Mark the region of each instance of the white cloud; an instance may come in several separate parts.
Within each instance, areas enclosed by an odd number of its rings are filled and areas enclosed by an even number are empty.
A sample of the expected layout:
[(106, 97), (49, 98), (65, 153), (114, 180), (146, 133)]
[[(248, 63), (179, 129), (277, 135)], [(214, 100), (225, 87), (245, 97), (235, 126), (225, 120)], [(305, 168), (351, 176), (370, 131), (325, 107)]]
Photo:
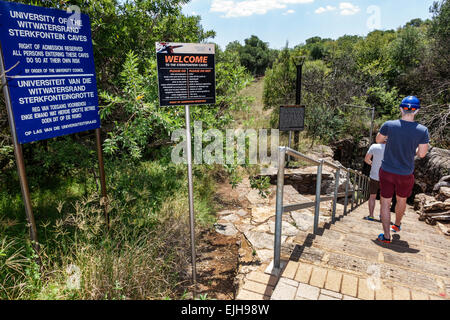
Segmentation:
[(359, 7), (348, 2), (343, 2), (339, 4), (340, 14), (343, 15), (353, 15), (359, 12), (360, 10), (360, 8)]
[(283, 15), (287, 15), (295, 13), (295, 10), (289, 9), (291, 10), (287, 10), (287, 11), (283, 13)]
[(325, 7), (321, 7), (315, 10), (316, 15), (317, 14), (321, 14), (328, 11), (333, 11), (337, 9), (338, 8), (328, 5)]
[[(288, 4), (296, 4), (313, 3), (315, 0), (245, 0), (241, 1), (235, 0), (213, 0), (210, 10), (212, 12), (219, 12), (224, 13), (223, 17), (227, 18), (242, 17), (250, 16), (256, 14), (265, 14), (269, 11), (277, 9), (285, 9)], [(287, 12), (291, 10), (285, 11)]]

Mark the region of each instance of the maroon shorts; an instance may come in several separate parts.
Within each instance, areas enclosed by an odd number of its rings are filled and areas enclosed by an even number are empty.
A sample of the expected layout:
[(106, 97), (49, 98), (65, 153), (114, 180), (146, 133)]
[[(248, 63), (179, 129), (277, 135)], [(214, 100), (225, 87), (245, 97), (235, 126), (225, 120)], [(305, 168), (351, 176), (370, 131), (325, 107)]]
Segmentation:
[(378, 193), (379, 187), (379, 181), (375, 180), (371, 178), (370, 177), (369, 190), (370, 194), (373, 195)]
[(409, 175), (401, 175), (387, 172), (380, 168), (379, 174), (380, 182), (380, 191), (381, 197), (386, 198), (392, 198), (395, 192), (397, 196), (403, 198), (407, 198), (411, 195), (414, 184), (415, 179), (413, 174)]

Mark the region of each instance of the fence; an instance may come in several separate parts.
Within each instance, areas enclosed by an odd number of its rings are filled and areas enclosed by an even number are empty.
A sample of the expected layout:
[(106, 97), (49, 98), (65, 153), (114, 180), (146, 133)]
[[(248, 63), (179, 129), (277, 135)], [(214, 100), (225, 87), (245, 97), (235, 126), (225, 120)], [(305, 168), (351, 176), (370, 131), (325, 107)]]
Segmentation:
[[(335, 223), (336, 205), (339, 198), (345, 197), (344, 204), (344, 215), (347, 214), (347, 208), (349, 204), (349, 194), (351, 194), (351, 211), (369, 198), (369, 178), (361, 173), (351, 169), (336, 165), (323, 159), (316, 160), (290, 148), (286, 147), (279, 147), (278, 162), (278, 170), (276, 196), (276, 210), (275, 233), (274, 258), (274, 263), (273, 267), (280, 270), (281, 243), (282, 217), (283, 213), (314, 207), (314, 212), (313, 233), (318, 234), (320, 207), (321, 202), (333, 200), (331, 223)], [(312, 163), (317, 166), (316, 190), (315, 201), (306, 203), (297, 204), (283, 205), (284, 176), (285, 172), (286, 155)], [(325, 165), (336, 170), (335, 175), (335, 186), (333, 195), (321, 196), (322, 170)], [(346, 172), (345, 193), (339, 193), (339, 183), (341, 172)], [(353, 175), (352, 189), (349, 191), (351, 176)]]

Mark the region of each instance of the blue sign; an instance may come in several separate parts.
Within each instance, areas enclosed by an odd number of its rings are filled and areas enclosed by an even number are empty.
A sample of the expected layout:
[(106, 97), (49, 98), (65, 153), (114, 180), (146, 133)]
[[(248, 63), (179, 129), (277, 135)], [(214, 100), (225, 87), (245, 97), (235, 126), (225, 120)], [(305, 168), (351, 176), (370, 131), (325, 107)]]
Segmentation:
[(22, 144), (93, 129), (100, 128), (97, 86), (89, 17), (78, 10), (72, 12), (8, 2), (0, 0), (0, 43), (3, 54), (5, 70), (8, 70), (7, 77), (18, 140)]

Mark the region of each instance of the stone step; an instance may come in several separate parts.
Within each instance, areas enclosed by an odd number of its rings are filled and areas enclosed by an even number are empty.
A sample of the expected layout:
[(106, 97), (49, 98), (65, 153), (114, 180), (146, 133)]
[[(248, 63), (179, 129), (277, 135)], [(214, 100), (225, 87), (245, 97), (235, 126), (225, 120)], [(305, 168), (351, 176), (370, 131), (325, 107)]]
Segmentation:
[(348, 237), (344, 234), (336, 234), (334, 235), (327, 230), (323, 236), (316, 237), (312, 241), (309, 235), (299, 234), (293, 242), (302, 246), (307, 246), (319, 248), (329, 252), (342, 253), (366, 259), (375, 263), (387, 263), (401, 268), (413, 270), (420, 273), (429, 273), (441, 277), (450, 279), (450, 265), (443, 262), (439, 264), (437, 259), (427, 259), (426, 254), (422, 253), (419, 257), (420, 250), (414, 251), (413, 249), (405, 250), (405, 248), (400, 246), (381, 246), (373, 240), (367, 240), (363, 238)]
[(401, 268), (383, 263), (374, 262), (360, 257), (353, 256), (342, 253), (330, 252), (316, 247), (300, 246), (294, 243), (282, 244), (282, 255), (285, 259), (288, 258), (295, 261), (299, 261), (312, 264), (323, 267), (327, 267), (342, 272), (352, 273), (358, 276), (364, 278), (370, 277), (375, 272), (379, 275), (379, 279), (398, 286), (404, 286), (409, 288), (426, 292), (432, 295), (436, 295), (442, 291), (442, 286), (449, 283), (441, 278)]
[[(404, 228), (401, 232), (397, 233), (391, 233), (391, 237), (395, 240), (396, 239), (400, 239), (403, 241), (419, 244), (431, 247), (444, 249), (450, 247), (450, 240), (446, 239), (444, 236), (437, 234), (414, 232), (410, 232), (409, 229)], [(349, 221), (344, 218), (336, 223), (330, 228), (338, 228), (346, 232), (355, 233), (361, 234), (370, 238), (376, 239), (379, 233), (383, 233), (382, 225), (379, 223), (373, 223), (373, 226), (369, 224), (368, 227), (366, 224), (359, 222)]]
[[(402, 228), (406, 231), (410, 230), (414, 230), (414, 233), (418, 232), (419, 233), (435, 234), (441, 236), (437, 230), (437, 229), (422, 222), (418, 220), (413, 221), (405, 219), (402, 219)], [(363, 219), (368, 215), (358, 215), (353, 213), (343, 217), (340, 221), (353, 222), (357, 224), (361, 224), (367, 227), (379, 224), (382, 225), (380, 220), (376, 215), (375, 218), (376, 221), (370, 221)], [(395, 216), (391, 217), (391, 222), (395, 224)]]
[[(376, 248), (380, 252), (387, 252), (394, 251), (400, 253), (405, 256), (415, 258), (421, 259), (426, 262), (440, 265), (447, 266), (450, 259), (450, 254), (447, 249), (437, 249), (429, 247), (424, 248), (416, 243), (416, 246), (411, 246), (405, 242), (399, 241), (393, 241), (389, 246), (385, 245), (380, 245), (373, 240), (375, 239), (360, 234), (344, 232), (341, 230), (335, 228), (331, 229), (326, 229), (320, 237), (334, 242), (337, 241), (348, 242), (353, 245), (360, 246), (367, 248)], [(313, 237), (305, 232), (299, 232), (293, 242), (302, 244), (306, 238), (312, 239)], [(310, 242), (311, 240), (306, 241)]]
[[(418, 220), (419, 215), (416, 212), (412, 207), (408, 205), (404, 215), (401, 222), (406, 221), (413, 223), (418, 223), (418, 225), (428, 227), (428, 225)], [(363, 218), (363, 217), (369, 215), (368, 202), (365, 202), (364, 204), (357, 208), (353, 211), (352, 212), (351, 216), (355, 216)], [(379, 217), (380, 211), (379, 204), (378, 200), (376, 206), (374, 213), (374, 217)], [(395, 213), (391, 213), (391, 220), (395, 220)]]
[[(363, 238), (372, 239), (376, 239), (377, 235), (383, 232), (381, 222), (376, 222), (364, 220), (363, 219), (359, 220), (358, 219), (352, 220), (350, 218), (351, 214), (343, 216), (338, 216), (335, 224), (334, 225), (322, 223), (319, 224), (319, 228), (324, 228), (324, 225), (328, 230), (331, 228), (346, 234), (360, 234)], [(423, 239), (417, 240), (417, 233), (410, 233), (402, 231), (397, 235), (393, 232), (393, 241), (392, 245), (397, 245), (405, 247), (421, 245), (425, 245), (427, 251), (434, 252), (440, 252), (444, 254), (439, 256), (445, 256), (445, 259), (447, 259), (446, 253), (448, 252), (445, 240), (446, 241), (450, 241), (438, 233), (435, 233), (436, 237), (433, 237), (432, 242), (427, 241), (424, 243)], [(405, 233), (409, 238), (408, 242), (398, 239), (402, 238), (402, 233)], [(433, 246), (435, 238), (440, 244), (440, 246)], [(426, 230), (426, 234), (434, 234), (427, 230)], [(343, 221), (347, 221), (347, 225), (342, 223)], [(350, 227), (347, 226), (351, 223)]]
[[(412, 207), (408, 206), (403, 217), (403, 219), (405, 219), (409, 221), (416, 221), (419, 216), (413, 209)], [(353, 211), (354, 215), (361, 215), (361, 217), (366, 216), (369, 214), (368, 202), (365, 202), (365, 203), (357, 208)], [(380, 208), (378, 203), (377, 202), (374, 212), (374, 216), (377, 217), (380, 215)], [(395, 213), (391, 212), (391, 216), (395, 218)]]

